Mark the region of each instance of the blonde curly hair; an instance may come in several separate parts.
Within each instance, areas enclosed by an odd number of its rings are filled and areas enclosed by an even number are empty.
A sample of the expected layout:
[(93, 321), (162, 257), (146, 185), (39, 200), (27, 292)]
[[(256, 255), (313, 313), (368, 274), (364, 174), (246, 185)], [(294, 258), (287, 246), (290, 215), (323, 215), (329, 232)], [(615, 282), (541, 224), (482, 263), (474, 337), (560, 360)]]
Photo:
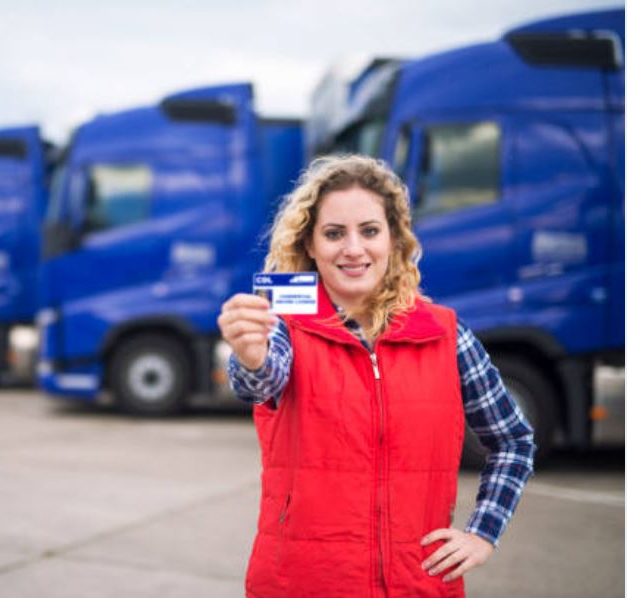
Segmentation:
[(308, 256), (307, 247), (311, 240), (321, 199), (328, 193), (358, 187), (375, 193), (382, 198), (392, 243), (392, 249), (387, 270), (381, 283), (362, 304), (360, 308), (343, 312), (343, 319), (367, 316), (372, 324), (363, 330), (370, 338), (374, 338), (386, 328), (393, 315), (399, 314), (413, 307), (416, 297), (426, 299), (418, 289), (421, 278), (417, 265), (421, 254), (421, 246), (411, 230), (407, 188), (393, 171), (382, 161), (359, 155), (345, 155), (316, 158), (300, 177), (296, 189), (285, 198), (272, 226), (269, 251), (265, 260), (265, 270), (269, 272), (287, 272), (316, 271), (316, 263)]

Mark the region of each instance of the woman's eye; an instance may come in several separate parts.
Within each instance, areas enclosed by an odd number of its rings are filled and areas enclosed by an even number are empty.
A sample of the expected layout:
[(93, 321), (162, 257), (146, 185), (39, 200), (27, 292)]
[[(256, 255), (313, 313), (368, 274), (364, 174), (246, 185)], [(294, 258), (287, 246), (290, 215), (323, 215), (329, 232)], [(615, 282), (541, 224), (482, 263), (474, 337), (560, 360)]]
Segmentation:
[(328, 230), (324, 232), (324, 236), (329, 240), (337, 240), (341, 238), (341, 231), (337, 230)]
[(363, 235), (367, 237), (372, 237), (379, 233), (379, 229), (376, 227), (367, 227), (362, 230)]

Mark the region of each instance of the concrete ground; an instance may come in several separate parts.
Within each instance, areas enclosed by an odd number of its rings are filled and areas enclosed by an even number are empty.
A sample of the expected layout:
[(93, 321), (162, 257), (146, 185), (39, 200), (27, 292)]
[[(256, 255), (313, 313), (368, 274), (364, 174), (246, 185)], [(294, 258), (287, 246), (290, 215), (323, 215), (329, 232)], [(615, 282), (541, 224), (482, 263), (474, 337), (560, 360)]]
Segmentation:
[[(0, 598), (242, 598), (246, 564), (255, 529), (258, 503), (259, 465), (255, 432), (248, 415), (203, 410), (171, 420), (137, 420), (110, 411), (56, 402), (33, 391), (2, 390), (0, 394)], [(522, 503), (499, 548), (487, 564), (466, 576), (467, 596), (486, 598), (561, 598), (618, 597), (624, 595), (624, 460), (622, 451), (597, 452), (586, 455), (558, 454), (530, 482)], [(463, 471), (460, 478), (460, 495), (456, 522), (460, 527), (471, 509), (477, 485), (477, 474)]]

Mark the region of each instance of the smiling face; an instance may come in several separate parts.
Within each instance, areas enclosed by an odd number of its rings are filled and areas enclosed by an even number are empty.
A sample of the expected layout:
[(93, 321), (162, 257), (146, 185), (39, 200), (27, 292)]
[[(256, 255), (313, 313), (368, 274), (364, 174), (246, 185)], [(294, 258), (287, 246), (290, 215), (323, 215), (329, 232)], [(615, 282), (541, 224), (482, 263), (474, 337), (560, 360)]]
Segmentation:
[(378, 194), (354, 185), (348, 189), (329, 192), (320, 200), (315, 226), (307, 247), (308, 254), (316, 262), (317, 268), (332, 301), (345, 310), (356, 308), (376, 289), (386, 273), (391, 251), (390, 231), (386, 217), (383, 200)]

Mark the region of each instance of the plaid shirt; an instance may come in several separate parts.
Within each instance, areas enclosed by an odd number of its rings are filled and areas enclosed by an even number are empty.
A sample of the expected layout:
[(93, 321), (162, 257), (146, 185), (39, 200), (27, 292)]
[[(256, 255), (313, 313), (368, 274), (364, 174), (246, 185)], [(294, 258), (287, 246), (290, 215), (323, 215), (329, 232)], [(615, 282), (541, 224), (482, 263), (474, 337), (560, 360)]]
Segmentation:
[[(480, 475), (480, 484), (475, 507), (464, 530), (479, 535), (496, 546), (515, 510), (525, 484), (533, 471), (533, 432), (520, 410), (504, 386), (499, 374), (482, 345), (465, 324), (457, 321), (457, 357), (465, 415), (467, 422), (489, 454)], [(232, 354), (229, 363), (229, 377), (232, 388), (240, 399), (254, 403), (262, 403), (272, 398), (277, 405), (289, 378), (293, 357), (291, 342), (286, 324), (280, 318), (269, 339), (269, 351), (265, 362), (257, 371), (246, 370)], [(345, 323), (366, 348), (371, 351), (359, 325), (352, 320)]]

